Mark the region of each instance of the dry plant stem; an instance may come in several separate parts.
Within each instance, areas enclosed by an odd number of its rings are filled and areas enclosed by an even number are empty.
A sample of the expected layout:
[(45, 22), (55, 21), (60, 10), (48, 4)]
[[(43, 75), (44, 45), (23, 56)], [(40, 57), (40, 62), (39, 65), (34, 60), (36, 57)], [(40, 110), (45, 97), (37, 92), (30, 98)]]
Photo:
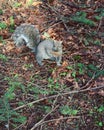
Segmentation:
[(97, 32), (98, 32), (102, 24), (102, 22), (103, 16), (100, 20), (97, 30)]
[[(64, 96), (65, 95), (78, 93), (90, 91), (99, 89), (104, 88), (104, 86), (98, 86), (100, 87), (89, 88), (82, 90), (80, 90), (72, 91), (60, 94), (59, 96)], [(45, 97), (35, 101), (27, 103), (27, 104), (20, 106), (14, 109), (14, 110), (18, 110), (28, 106), (29, 105), (31, 105), (45, 100), (48, 99), (56, 98), (58, 96), (56, 95), (52, 95), (54, 96)]]
[(44, 116), (44, 118), (34, 125), (30, 130), (34, 130), (36, 127), (40, 126), (40, 125), (46, 118), (47, 117), (60, 106), (58, 104), (56, 107), (52, 109), (49, 113)]
[(19, 53), (18, 57), (21, 57), (29, 54), (31, 52), (28, 52), (20, 54)]
[[(81, 90), (87, 87), (88, 86), (89, 86), (89, 84), (93, 81), (95, 77), (95, 73), (94, 73), (91, 79), (87, 82), (85, 86), (81, 87)], [(91, 87), (89, 87), (89, 88), (90, 88)]]
[[(46, 121), (40, 123), (37, 127), (44, 124), (51, 122), (60, 121), (60, 120), (73, 119), (77, 119), (81, 117), (79, 116), (74, 116), (72, 117), (65, 117), (61, 118), (53, 119)], [(36, 127), (35, 126), (35, 128), (36, 128)], [(34, 129), (33, 128), (33, 130), (34, 130)]]
[[(54, 9), (54, 8), (47, 4), (46, 5), (60, 17), (58, 18), (61, 18), (61, 14), (60, 16), (58, 10)], [(61, 20), (61, 24), (62, 22), (65, 27), (68, 33), (69, 31), (69, 30), (67, 26), (64, 21), (60, 19)]]
[(19, 130), (19, 128), (26, 124), (26, 122), (20, 125), (14, 129), (12, 130)]

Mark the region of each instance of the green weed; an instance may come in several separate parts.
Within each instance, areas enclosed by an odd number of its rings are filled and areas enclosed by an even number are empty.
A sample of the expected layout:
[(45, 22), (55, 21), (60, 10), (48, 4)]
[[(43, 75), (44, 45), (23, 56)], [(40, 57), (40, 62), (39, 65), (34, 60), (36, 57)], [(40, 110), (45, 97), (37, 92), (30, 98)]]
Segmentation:
[(14, 8), (17, 8), (21, 6), (22, 4), (18, 2), (15, 2), (13, 5)]
[(0, 22), (0, 29), (6, 29), (7, 28), (7, 24), (4, 22)]
[(1, 8), (0, 10), (0, 15), (4, 14), (3, 13), (3, 10)]
[(104, 111), (104, 105), (102, 105), (98, 107), (94, 107), (93, 109), (89, 111), (89, 115), (95, 117), (94, 120), (95, 124), (100, 127), (103, 127), (104, 125), (104, 124), (100, 119), (102, 118), (99, 118), (103, 115)]
[(46, 32), (44, 32), (43, 36), (47, 39), (51, 38), (50, 37), (50, 35)]
[(13, 15), (12, 17), (11, 15), (10, 20), (9, 32), (13, 33), (15, 29), (15, 25)]
[(87, 18), (85, 17), (87, 17), (87, 13), (82, 11), (81, 12), (77, 12), (74, 17), (73, 15), (71, 19), (71, 20), (77, 22), (87, 25), (91, 26), (95, 26), (96, 25), (95, 22)]
[[(8, 128), (9, 128), (9, 125), (11, 124), (14, 129), (16, 127), (20, 124), (22, 124), (26, 122), (26, 117), (21, 115), (21, 114), (17, 112), (12, 109), (9, 102), (14, 99), (15, 99), (15, 92), (17, 89), (18, 88), (22, 89), (23, 90), (24, 90), (24, 86), (18, 81), (16, 81), (18, 77), (16, 74), (13, 78), (7, 77), (5, 77), (5, 80), (9, 82), (8, 83), (9, 86), (5, 93), (0, 100), (0, 122), (6, 122), (4, 123), (8, 124)], [(8, 123), (8, 122), (11, 123), (9, 124)]]
[(3, 40), (3, 37), (1, 35), (0, 37), (0, 42), (4, 41)]
[(6, 57), (4, 54), (0, 54), (0, 59), (5, 62), (8, 61), (7, 55)]
[(78, 111), (78, 110), (73, 109), (68, 106), (69, 105), (65, 105), (65, 106), (60, 107), (60, 113), (64, 115), (77, 115)]
[(101, 20), (104, 16), (104, 8), (98, 8), (94, 11), (99, 14), (95, 16), (96, 21), (97, 20)]
[(104, 76), (104, 70), (102, 69), (101, 71), (99, 68), (92, 64), (88, 64), (90, 65), (87, 65), (87, 73), (90, 78), (91, 76), (92, 78), (93, 74), (95, 79), (99, 77), (100, 76)]
[(33, 4), (33, 0), (29, 0), (26, 4), (28, 5), (26, 6), (29, 6)]
[(24, 64), (23, 68), (27, 69), (25, 70), (31, 69), (35, 66), (32, 64)]
[(84, 75), (86, 71), (86, 66), (82, 63), (76, 63), (75, 65), (69, 66), (68, 65), (67, 69), (72, 70), (72, 74), (71, 72), (72, 77), (77, 78), (78, 73), (80, 75)]
[(60, 88), (60, 84), (57, 82), (53, 82), (55, 81), (51, 78), (48, 78), (48, 86), (47, 86), (50, 90), (59, 89)]
[(102, 43), (100, 40), (95, 40), (93, 44), (100, 46)]
[(86, 73), (89, 77), (93, 77), (93, 75), (95, 79), (99, 77), (100, 76), (104, 76), (104, 70), (102, 69), (101, 71), (99, 68), (92, 64), (86, 65), (82, 63), (76, 63), (76, 64), (72, 66), (68, 66), (67, 69), (71, 70), (73, 72), (71, 74), (73, 78), (77, 78), (78, 75), (84, 75)]

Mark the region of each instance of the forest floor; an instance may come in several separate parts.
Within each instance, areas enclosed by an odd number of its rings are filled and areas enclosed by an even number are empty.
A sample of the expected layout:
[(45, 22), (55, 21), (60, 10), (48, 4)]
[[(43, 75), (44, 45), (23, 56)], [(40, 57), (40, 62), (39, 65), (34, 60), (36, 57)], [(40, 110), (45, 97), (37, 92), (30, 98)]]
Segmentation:
[[(104, 130), (104, 2), (100, 0), (87, 0), (83, 2), (75, 0), (67, 0), (63, 1), (59, 0), (27, 1), (22, 0), (17, 2), (12, 1), (12, 2), (1, 1), (0, 10), (0, 98), (0, 130)], [(27, 47), (21, 50), (16, 47), (11, 37), (16, 27), (23, 23), (30, 23), (36, 26), (39, 30), (41, 34), (41, 38), (45, 40), (48, 36), (53, 39), (63, 41), (63, 45), (62, 66), (56, 66), (56, 63), (48, 60), (44, 61), (44, 64), (41, 68), (36, 61), (35, 54), (30, 51)]]

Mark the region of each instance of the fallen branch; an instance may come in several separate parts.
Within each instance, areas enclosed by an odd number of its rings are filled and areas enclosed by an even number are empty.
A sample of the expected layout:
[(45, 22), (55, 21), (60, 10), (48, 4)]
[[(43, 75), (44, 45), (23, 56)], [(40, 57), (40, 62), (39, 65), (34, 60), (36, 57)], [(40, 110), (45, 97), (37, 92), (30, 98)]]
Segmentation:
[(42, 124), (45, 119), (54, 111), (58, 108), (59, 105), (56, 106), (56, 107), (52, 109), (49, 113), (44, 116), (42, 120), (41, 120), (33, 126), (30, 130), (33, 130), (37, 127)]
[(29, 130), (33, 130), (37, 127), (46, 123), (58, 121), (62, 120), (71, 119), (75, 119), (76, 118), (77, 119), (81, 117), (79, 116), (75, 116), (71, 117), (63, 117), (55, 119), (48, 120), (40, 123), (41, 124), (37, 124), (39, 125), (34, 128), (33, 128)]
[[(90, 88), (89, 88), (81, 90), (72, 91), (64, 93), (62, 93), (58, 96), (63, 96), (65, 95), (78, 93), (90, 91), (99, 89), (104, 88), (104, 86), (98, 86), (100, 87)], [(54, 96), (45, 97), (32, 102), (27, 103), (27, 104), (20, 106), (14, 109), (14, 110), (18, 110), (30, 105), (33, 105), (34, 104), (45, 100), (48, 99), (56, 98), (57, 96), (58, 95), (52, 95)]]

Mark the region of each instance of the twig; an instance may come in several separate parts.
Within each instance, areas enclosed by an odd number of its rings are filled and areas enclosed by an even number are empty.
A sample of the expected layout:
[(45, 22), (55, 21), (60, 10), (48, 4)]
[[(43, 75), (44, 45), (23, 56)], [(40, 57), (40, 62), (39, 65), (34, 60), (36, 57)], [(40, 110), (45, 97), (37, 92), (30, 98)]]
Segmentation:
[[(69, 31), (69, 30), (66, 24), (63, 20), (62, 17), (63, 17), (60, 13), (59, 15), (59, 11), (48, 4), (46, 4), (48, 8), (50, 8), (53, 12), (57, 14), (57, 16), (59, 19), (59, 20), (55, 22), (58, 22), (54, 24), (48, 28), (48, 29), (60, 23), (64, 23), (63, 24), (66, 29), (68, 33)], [(45, 7), (44, 6), (44, 8), (45, 8)]]
[(19, 54), (18, 57), (20, 57), (30, 54), (30, 52), (26, 52), (26, 53)]
[[(48, 120), (43, 122), (38, 125), (38, 126), (42, 125), (46, 123), (57, 121), (63, 120), (70, 119), (80, 118), (80, 116), (75, 116), (71, 117), (66, 117), (54, 119)], [(35, 126), (35, 128), (36, 128), (36, 127)]]
[(83, 89), (87, 87), (94, 79), (95, 77), (95, 73), (94, 73), (91, 79), (87, 82), (85, 86), (81, 87), (81, 89)]
[(103, 17), (100, 19), (100, 21), (97, 29), (97, 33), (98, 32), (101, 26)]
[[(78, 93), (90, 91), (98, 89), (104, 88), (104, 86), (98, 86), (100, 87), (90, 88), (89, 88), (81, 90), (72, 91), (64, 93), (61, 93), (60, 96), (64, 96), (65, 95)], [(27, 103), (27, 104), (20, 106), (14, 109), (14, 110), (18, 110), (23, 108), (29, 105), (37, 103), (45, 100), (48, 99), (56, 98), (58, 96), (56, 95), (52, 95), (54, 96), (45, 97), (32, 102)]]
[(58, 104), (56, 107), (52, 109), (49, 113), (44, 116), (44, 118), (34, 125), (30, 130), (33, 130), (41, 124), (43, 123), (43, 122), (46, 118), (47, 117), (60, 106)]
[(63, 22), (61, 21), (57, 20), (59, 21), (55, 21), (55, 23), (54, 23), (47, 28), (43, 31), (41, 33), (42, 36), (44, 33), (45, 32), (49, 30), (47, 29), (53, 28), (53, 27), (58, 25), (59, 24)]
[(17, 130), (21, 127), (26, 124), (26, 122), (22, 124), (13, 129), (13, 130)]

